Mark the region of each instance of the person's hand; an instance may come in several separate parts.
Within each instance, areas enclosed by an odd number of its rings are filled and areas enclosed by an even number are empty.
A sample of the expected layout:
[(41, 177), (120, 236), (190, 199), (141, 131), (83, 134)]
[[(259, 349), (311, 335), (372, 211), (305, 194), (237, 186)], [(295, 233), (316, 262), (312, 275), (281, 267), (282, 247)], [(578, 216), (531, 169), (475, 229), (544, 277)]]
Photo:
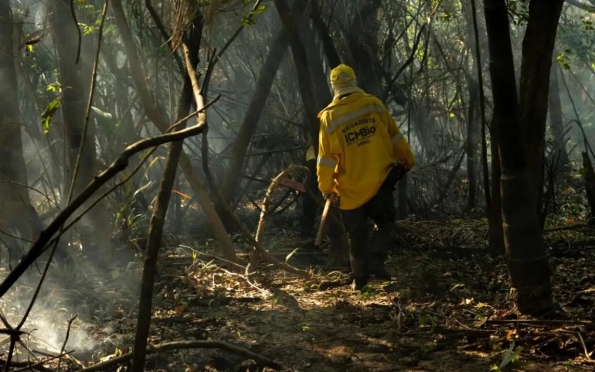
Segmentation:
[(336, 198), (336, 194), (333, 192), (329, 193), (322, 194), (325, 201), (331, 199), (331, 201), (334, 201)]
[(389, 172), (385, 181), (386, 186), (391, 188), (393, 190), (397, 183), (398, 182), (408, 173), (409, 169), (406, 168), (401, 164), (395, 161), (395, 166), (393, 166)]

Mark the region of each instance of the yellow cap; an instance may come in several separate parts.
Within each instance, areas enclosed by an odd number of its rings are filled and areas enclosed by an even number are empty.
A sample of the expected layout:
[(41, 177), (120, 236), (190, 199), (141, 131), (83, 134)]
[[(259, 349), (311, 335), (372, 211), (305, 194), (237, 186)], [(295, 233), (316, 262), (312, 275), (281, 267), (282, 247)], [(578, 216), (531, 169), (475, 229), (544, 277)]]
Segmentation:
[(340, 64), (332, 70), (330, 76), (330, 80), (331, 84), (335, 85), (342, 84), (352, 81), (356, 78), (354, 70), (349, 66), (344, 64)]

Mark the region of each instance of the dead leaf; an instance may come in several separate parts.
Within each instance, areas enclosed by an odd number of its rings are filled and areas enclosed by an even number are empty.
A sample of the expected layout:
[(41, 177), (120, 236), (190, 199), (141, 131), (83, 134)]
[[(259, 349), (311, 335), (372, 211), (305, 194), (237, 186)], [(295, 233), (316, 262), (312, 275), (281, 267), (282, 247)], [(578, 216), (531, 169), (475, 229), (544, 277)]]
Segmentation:
[(187, 304), (183, 304), (176, 306), (174, 310), (176, 312), (174, 313), (180, 314), (184, 312), (187, 308)]

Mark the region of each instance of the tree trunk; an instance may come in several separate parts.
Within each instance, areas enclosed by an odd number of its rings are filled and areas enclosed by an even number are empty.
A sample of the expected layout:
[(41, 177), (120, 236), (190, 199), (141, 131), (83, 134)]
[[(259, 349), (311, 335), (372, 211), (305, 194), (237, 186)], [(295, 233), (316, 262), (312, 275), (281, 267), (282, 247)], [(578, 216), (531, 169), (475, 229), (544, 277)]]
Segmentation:
[(569, 163), (569, 157), (567, 152), (562, 108), (558, 78), (559, 69), (554, 65), (550, 72), (549, 105), (549, 109), (550, 125), (553, 138), (553, 149), (554, 159), (559, 157), (559, 161), (557, 165), (557, 169), (564, 169)]
[[(176, 179), (177, 166), (183, 149), (183, 141), (171, 143), (157, 197), (156, 206), (151, 218), (149, 230), (149, 237), (143, 271), (137, 326), (134, 345), (135, 353), (133, 359), (133, 372), (144, 372), (147, 342), (150, 327), (152, 310), (152, 301), (158, 254), (161, 243), (163, 230), (174, 183)], [(189, 34), (184, 36), (184, 42), (188, 47), (190, 64), (189, 68), (194, 72), (199, 62), (199, 53), (204, 22), (201, 12), (196, 11)], [(189, 74), (182, 71), (183, 77), (182, 90), (176, 115), (176, 122), (186, 116), (191, 107), (193, 94), (192, 84)], [(206, 112), (198, 116), (199, 124), (206, 125)], [(202, 105), (196, 101), (197, 110), (204, 108), (204, 102)], [(185, 122), (175, 130), (182, 130), (187, 126)]]
[[(323, 46), (328, 64), (332, 68), (338, 66), (341, 62), (340, 58), (338, 54), (337, 50), (332, 38), (327, 24), (323, 21), (318, 0), (311, 0), (311, 7), (310, 14), (315, 28), (318, 34), (322, 41)], [(305, 0), (299, 0), (302, 1), (307, 1)]]
[[(9, 1), (0, 1), (0, 47), (2, 51), (0, 55), (0, 98), (0, 230), (10, 232), (10, 228), (16, 229), (23, 239), (34, 241), (39, 233), (32, 222), (37, 221), (37, 215), (31, 205), (29, 196), (28, 181), (22, 143), (21, 131), (22, 125), (19, 107), (17, 77), (16, 73), (14, 53), (19, 53), (16, 47), (17, 43), (13, 43), (13, 21)], [(3, 235), (3, 241), (13, 243), (12, 238)]]
[[(76, 177), (73, 187), (73, 198), (94, 178), (97, 168), (96, 164), (95, 127), (91, 122), (86, 123), (86, 113), (90, 92), (93, 61), (91, 57), (95, 55), (95, 51), (97, 38), (93, 36), (85, 36), (79, 41), (77, 36), (79, 31), (72, 18), (72, 2), (68, 0), (53, 0), (53, 14), (52, 27), (58, 58), (58, 68), (63, 92), (61, 106), (68, 145), (66, 158), (71, 162), (63, 165), (69, 169), (66, 173), (66, 191), (63, 195), (68, 195), (72, 179)], [(102, 239), (110, 234), (109, 215), (103, 203), (94, 208), (82, 218), (83, 224), (78, 226), (77, 230), (81, 232), (86, 249), (96, 249), (96, 244), (106, 256), (110, 254), (109, 239)], [(83, 137), (84, 128), (87, 123), (88, 128), (82, 149), (79, 167), (75, 176), (75, 166)], [(77, 63), (77, 54), (80, 46), (80, 55)], [(96, 198), (92, 198), (87, 203), (92, 203)], [(67, 203), (67, 198), (63, 198), (63, 202)]]
[[(55, 36), (55, 42), (58, 58), (58, 67), (60, 75), (60, 82), (63, 88), (62, 109), (68, 144), (69, 171), (67, 173), (67, 179), (71, 180), (80, 146), (85, 122), (85, 111), (88, 103), (92, 64), (88, 56), (95, 54), (90, 52), (91, 37), (86, 36), (81, 39), (80, 45), (77, 37), (78, 30), (72, 19), (72, 2), (68, 0), (54, 0), (52, 29)], [(95, 146), (90, 146), (94, 141), (94, 128), (90, 123), (85, 141), (87, 146), (83, 149), (80, 167), (75, 186), (75, 195), (93, 178), (95, 169)], [(77, 52), (80, 46), (80, 55), (77, 63)]]
[(471, 56), (472, 65), (471, 70), (466, 77), (469, 94), (469, 103), (467, 119), (467, 134), (465, 146), (467, 158), (468, 185), (469, 189), (467, 208), (469, 210), (475, 208), (477, 200), (477, 164), (478, 154), (476, 146), (477, 140), (477, 131), (479, 123), (484, 124), (480, 122), (479, 107), (479, 83), (477, 77), (478, 69), (482, 67), (478, 65), (477, 56), (477, 50), (473, 22), (475, 14), (473, 12), (474, 6), (469, 7), (466, 2), (461, 2), (466, 20), (466, 33), (465, 42)]
[(382, 75), (378, 58), (379, 43), (378, 38), (379, 23), (377, 19), (376, 14), (381, 4), (381, 0), (373, 0), (362, 2), (350, 25), (346, 36), (351, 54), (350, 59), (356, 74), (359, 86), (368, 93), (379, 97), (382, 95), (381, 84), (381, 79)]
[[(477, 200), (477, 178), (476, 169), (477, 171), (476, 161), (478, 153), (476, 148), (477, 138), (477, 125), (479, 122), (479, 115), (477, 115), (479, 99), (478, 95), (479, 87), (476, 79), (469, 77), (468, 81), (469, 93), (470, 97), (467, 120), (467, 136), (465, 146), (467, 161), (468, 184), (469, 190), (467, 208), (469, 211), (475, 208)], [(474, 60), (472, 70), (478, 67)]]
[[(221, 196), (228, 205), (233, 205), (232, 201), (243, 174), (243, 168), (247, 150), (258, 126), (261, 115), (263, 111), (275, 77), (288, 46), (289, 38), (284, 29), (280, 29), (271, 46), (269, 53), (265, 62), (261, 69), (255, 92), (238, 133), (237, 137), (232, 146), (229, 163), (226, 170), (221, 188)], [(221, 207), (218, 207), (218, 211), (228, 229), (234, 224), (222, 216), (227, 216)]]
[(301, 19), (304, 12), (305, 6), (301, 1), (296, 1), (293, 10), (289, 7), (286, 0), (274, 0), (280, 18), (281, 18), (285, 31), (289, 37), (295, 68), (298, 79), (298, 86), (305, 113), (305, 118), (306, 128), (312, 141), (316, 155), (318, 151), (318, 142), (319, 122), (316, 116), (318, 112), (313, 89), (311, 75), (309, 69), (306, 51), (299, 34), (296, 20)]
[[(135, 44), (125, 17), (124, 11), (120, 0), (112, 0), (114, 18), (125, 48), (132, 77), (147, 117), (151, 120), (161, 133), (165, 133), (170, 126), (156, 108), (144, 77), (144, 73), (135, 49)], [(234, 263), (238, 261), (233, 244), (212, 203), (207, 192), (202, 185), (194, 168), (188, 156), (183, 151), (180, 157), (179, 164), (184, 173), (189, 184), (197, 198), (201, 207), (226, 258)]]
[(544, 171), (543, 158), (545, 143), (545, 138), (550, 72), (557, 28), (560, 15), (564, 0), (538, 1), (534, 0), (529, 3), (529, 17), (523, 41), (520, 86), (520, 109), (521, 121), (524, 131), (524, 137), (526, 142), (527, 162), (529, 169), (529, 176), (534, 190), (531, 195), (535, 200), (534, 205), (540, 205), (543, 189), (543, 177)]
[[(310, 76), (311, 87), (304, 87), (304, 91), (313, 90), (314, 105), (314, 114), (309, 120), (315, 120), (310, 125), (310, 136), (313, 140), (315, 153), (318, 154), (318, 141), (319, 121), (316, 117), (317, 112), (321, 110), (332, 101), (332, 95), (322, 67), (322, 62), (315, 43), (314, 34), (308, 23), (308, 18), (304, 15), (298, 19), (297, 31), (300, 33), (298, 40), (293, 40), (292, 47), (300, 49), (299, 42), (305, 50), (305, 61), (307, 69), (303, 67), (304, 61), (294, 57), (301, 55), (299, 50), (297, 54), (293, 52), (295, 63), (297, 69), (304, 68), (303, 72), (307, 74), (302, 79), (308, 79), (308, 71)], [(330, 247), (327, 265), (331, 267), (340, 267), (349, 266), (349, 262), (348, 241), (347, 236), (340, 221), (340, 211), (335, 208), (331, 208), (327, 226), (330, 239)], [(317, 186), (316, 177), (316, 170), (315, 165), (311, 171), (313, 179), (312, 186), (316, 186), (313, 191), (315, 195), (320, 196), (320, 192)], [(312, 90), (312, 85), (318, 88)], [(281, 4), (282, 10), (285, 5)]]
[(498, 139), (496, 118), (493, 117), (490, 134), (491, 168), (491, 191), (490, 200), (485, 201), (491, 203), (488, 216), (489, 232), (489, 251), (492, 256), (496, 257), (505, 253), (504, 244), (504, 237), (502, 215), (502, 203), (500, 183), (501, 173), (499, 148), (498, 143)]
[[(498, 127), (497, 131), (502, 171), (501, 180), (502, 210), (504, 238), (513, 297), (521, 313), (533, 313), (548, 307), (552, 304), (552, 290), (550, 280), (550, 270), (537, 213), (536, 200), (531, 182), (530, 165), (521, 127), (521, 112), (517, 93), (507, 8), (504, 0), (485, 0), (484, 5), (490, 54), (490, 69), (494, 102), (494, 112), (497, 119), (491, 124)], [(533, 97), (526, 97), (523, 102), (531, 102)], [(524, 91), (533, 91), (529, 86)], [(546, 63), (550, 64), (552, 59), (548, 58)], [(524, 74), (532, 72), (525, 69)]]
[(583, 162), (583, 166), (585, 170), (585, 185), (588, 204), (590, 208), (590, 219), (589, 224), (591, 227), (595, 227), (595, 172), (592, 164), (589, 157), (588, 152), (584, 151), (582, 154)]

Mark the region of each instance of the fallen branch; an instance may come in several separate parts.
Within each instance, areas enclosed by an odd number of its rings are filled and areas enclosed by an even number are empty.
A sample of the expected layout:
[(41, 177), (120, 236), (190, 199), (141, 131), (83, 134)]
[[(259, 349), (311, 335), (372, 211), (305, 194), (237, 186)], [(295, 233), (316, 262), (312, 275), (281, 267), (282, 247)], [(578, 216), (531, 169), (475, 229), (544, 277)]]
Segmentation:
[(586, 240), (579, 240), (575, 241), (561, 240), (556, 241), (551, 244), (553, 246), (560, 245), (564, 245), (570, 247), (578, 247), (591, 246), (595, 246), (595, 239), (590, 239)]
[(311, 277), (312, 274), (281, 262), (276, 259), (263, 249), (260, 243), (262, 239), (266, 218), (270, 214), (275, 210), (269, 210), (272, 204), (271, 199), (273, 193), (279, 186), (281, 179), (294, 172), (303, 172), (308, 169), (302, 166), (292, 165), (285, 170), (281, 172), (278, 176), (274, 178), (267, 191), (263, 203), (263, 207), (260, 216), (255, 238), (251, 239), (254, 249), (251, 264), (245, 268), (247, 272), (249, 267), (250, 266), (254, 265), (259, 256), (268, 262), (285, 270), (307, 278)]
[[(43, 366), (42, 365), (48, 362), (62, 357), (72, 352), (72, 351), (55, 356), (52, 356), (42, 361), (34, 363), (30, 361), (11, 361), (9, 367), (14, 368), (22, 368), (14, 372), (24, 371), (32, 369), (36, 369), (44, 372), (53, 371)], [(6, 366), (7, 360), (0, 360), (0, 366)]]
[(589, 225), (582, 223), (578, 224), (575, 224), (564, 226), (555, 227), (546, 229), (544, 229), (544, 233), (550, 232), (563, 231), (579, 229), (587, 227)]
[[(240, 347), (222, 341), (210, 340), (199, 340), (197, 341), (174, 341), (151, 346), (147, 350), (147, 355), (152, 354), (175, 350), (192, 349), (202, 348), (211, 349), (219, 349), (227, 351), (255, 361), (263, 365), (277, 370), (281, 370), (281, 365), (267, 358)], [(101, 371), (113, 366), (132, 360), (134, 352), (132, 352), (92, 366), (79, 370), (83, 372)]]
[(522, 324), (540, 326), (549, 326), (556, 325), (554, 326), (567, 325), (571, 325), (589, 327), (587, 328), (595, 329), (595, 322), (591, 321), (562, 320), (549, 320), (488, 320), (484, 323), (489, 324)]

